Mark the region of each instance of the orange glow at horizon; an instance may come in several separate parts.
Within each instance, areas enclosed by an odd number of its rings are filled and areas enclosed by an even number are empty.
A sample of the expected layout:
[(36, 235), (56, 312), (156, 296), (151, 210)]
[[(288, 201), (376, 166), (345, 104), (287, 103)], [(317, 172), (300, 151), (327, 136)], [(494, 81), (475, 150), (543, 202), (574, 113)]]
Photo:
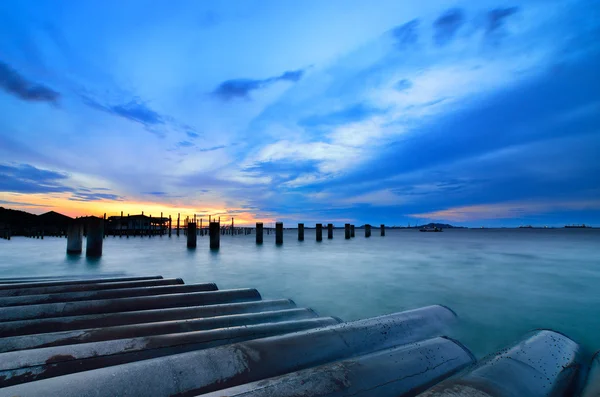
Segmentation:
[(2, 206), (37, 214), (53, 211), (72, 217), (86, 216), (90, 215), (102, 217), (106, 213), (107, 217), (120, 215), (122, 210), (124, 216), (144, 213), (149, 216), (159, 217), (162, 213), (163, 217), (171, 217), (175, 222), (179, 213), (181, 222), (187, 217), (192, 217), (197, 213), (200, 219), (208, 220), (209, 215), (214, 219), (221, 217), (222, 223), (230, 223), (232, 216), (236, 225), (250, 225), (258, 221), (266, 223), (275, 222), (274, 218), (257, 217), (257, 214), (249, 212), (241, 208), (226, 208), (218, 204), (203, 204), (200, 208), (187, 205), (177, 204), (171, 205), (148, 201), (115, 201), (109, 200), (83, 201), (69, 200), (69, 194), (29, 194), (7, 193), (0, 193), (0, 198), (10, 203)]

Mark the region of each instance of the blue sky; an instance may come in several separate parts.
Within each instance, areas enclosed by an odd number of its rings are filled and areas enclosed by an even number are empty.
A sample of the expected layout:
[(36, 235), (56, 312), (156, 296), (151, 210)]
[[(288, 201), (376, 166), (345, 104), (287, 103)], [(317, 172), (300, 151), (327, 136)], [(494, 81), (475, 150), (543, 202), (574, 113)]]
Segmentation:
[(40, 212), (51, 209), (73, 214), (131, 204), (204, 213), (241, 214), (247, 219), (399, 224), (435, 221), (474, 226), (585, 223), (600, 225), (600, 9), (594, 1), (329, 1), (169, 1), (7, 1), (0, 2), (0, 205)]

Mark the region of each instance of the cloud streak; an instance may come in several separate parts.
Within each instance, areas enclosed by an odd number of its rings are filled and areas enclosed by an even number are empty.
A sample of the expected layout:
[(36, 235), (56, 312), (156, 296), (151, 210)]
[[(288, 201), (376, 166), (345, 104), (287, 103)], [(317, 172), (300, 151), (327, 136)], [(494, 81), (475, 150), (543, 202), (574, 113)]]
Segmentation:
[(1, 61), (0, 62), (0, 88), (6, 92), (22, 100), (33, 102), (46, 102), (56, 104), (59, 98), (59, 93), (44, 85), (31, 82), (25, 78), (7, 64)]
[(297, 70), (287, 71), (278, 76), (262, 79), (235, 79), (227, 80), (219, 84), (216, 89), (212, 92), (212, 95), (217, 98), (224, 101), (230, 101), (234, 99), (248, 99), (251, 92), (269, 87), (275, 83), (283, 81), (292, 82), (298, 82), (304, 75), (305, 71), (301, 69)]

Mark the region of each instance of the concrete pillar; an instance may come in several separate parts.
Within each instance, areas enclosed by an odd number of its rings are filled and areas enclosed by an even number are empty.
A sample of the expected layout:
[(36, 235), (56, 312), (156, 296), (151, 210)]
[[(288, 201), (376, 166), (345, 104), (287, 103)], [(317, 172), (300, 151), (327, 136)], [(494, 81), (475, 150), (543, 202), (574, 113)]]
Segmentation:
[(380, 226), (380, 234), (381, 236), (385, 236), (385, 226), (386, 225), (382, 224)]
[(316, 241), (318, 242), (322, 241), (322, 224), (316, 224)]
[(171, 237), (172, 231), (172, 220), (171, 215), (169, 215), (168, 232), (168, 236)]
[(367, 224), (365, 224), (365, 237), (367, 238), (371, 236), (371, 225)]
[(303, 223), (299, 223), (298, 226), (298, 241), (304, 241), (304, 225)]
[(350, 232), (351, 238), (354, 238), (355, 236), (355, 225), (350, 225)]
[(102, 251), (104, 234), (104, 219), (92, 217), (88, 219), (88, 226), (86, 244), (86, 257), (99, 257), (102, 255)]
[(196, 223), (192, 222), (188, 222), (187, 227), (187, 248), (196, 248), (197, 242), (196, 227)]
[(333, 239), (333, 224), (328, 224), (328, 239)]
[(79, 221), (75, 221), (68, 224), (67, 247), (67, 254), (82, 254), (82, 246), (83, 236), (82, 225)]
[(178, 212), (177, 223), (177, 227), (176, 234), (178, 238), (179, 236), (180, 232), (179, 228), (180, 230), (180, 215)]
[(220, 227), (220, 223), (216, 222), (211, 222), (209, 225), (210, 245), (210, 249), (219, 249), (220, 245), (220, 235), (219, 231)]
[(234, 219), (232, 216), (231, 225), (231, 234), (233, 237), (234, 233)]
[(257, 222), (256, 225), (256, 244), (262, 244), (263, 242), (263, 223), (261, 222)]
[[(104, 227), (103, 230), (103, 237), (104, 239), (107, 235), (108, 231), (106, 227)], [(106, 220), (106, 213), (104, 213), (103, 218), (103, 225), (105, 226), (107, 225)]]
[(279, 245), (283, 244), (283, 223), (281, 222), (276, 222), (276, 244)]
[(346, 223), (345, 226), (344, 230), (345, 232), (345, 239), (350, 239), (351, 234), (350, 231), (350, 224)]

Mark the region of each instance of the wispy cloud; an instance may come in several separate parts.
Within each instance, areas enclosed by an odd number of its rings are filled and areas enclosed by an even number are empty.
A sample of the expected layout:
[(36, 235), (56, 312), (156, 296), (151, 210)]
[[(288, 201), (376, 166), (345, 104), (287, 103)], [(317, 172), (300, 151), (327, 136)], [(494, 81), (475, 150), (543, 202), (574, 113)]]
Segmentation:
[(52, 171), (37, 168), (28, 164), (21, 164), (17, 165), (0, 165), (0, 192), (31, 193), (43, 193), (66, 192), (74, 191), (73, 189), (64, 185), (68, 177), (66, 173)]
[(300, 80), (304, 74), (304, 70), (300, 69), (301, 70), (287, 71), (278, 76), (264, 79), (237, 79), (227, 80), (221, 83), (212, 93), (212, 95), (222, 100), (227, 101), (238, 98), (247, 99), (252, 91), (266, 88), (277, 82), (283, 81), (296, 82)]
[(519, 11), (519, 7), (509, 7), (505, 8), (499, 8), (488, 11), (486, 25), (485, 29), (487, 34), (491, 34), (500, 31), (506, 22), (507, 19)]
[(397, 48), (402, 49), (414, 45), (418, 42), (419, 38), (418, 27), (419, 29), (420, 21), (417, 19), (413, 19), (413, 20), (398, 26), (391, 30), (391, 34), (395, 41)]
[(93, 108), (142, 124), (146, 126), (164, 124), (164, 118), (139, 100), (139, 98), (136, 98), (124, 104), (113, 105), (103, 104), (98, 101), (86, 96), (82, 96), (84, 103)]
[(87, 202), (96, 201), (106, 200), (115, 201), (123, 201), (124, 197), (115, 194), (103, 193), (96, 193), (74, 192), (68, 200), (77, 201), (89, 201)]
[(448, 10), (435, 20), (433, 24), (434, 32), (434, 40), (437, 45), (444, 45), (448, 43), (453, 39), (460, 27), (464, 24), (465, 20), (464, 10), (458, 8), (454, 8)]
[(577, 211), (586, 210), (600, 210), (600, 200), (575, 200), (573, 201), (560, 201), (550, 202), (546, 201), (532, 202), (511, 202), (462, 206), (455, 207), (442, 210), (409, 215), (410, 217), (461, 222), (501, 219), (518, 219), (533, 215), (543, 214), (551, 212)]
[(59, 97), (59, 93), (42, 84), (34, 83), (28, 80), (7, 64), (1, 61), (0, 62), (0, 88), (6, 92), (16, 97), (26, 101), (57, 103)]

